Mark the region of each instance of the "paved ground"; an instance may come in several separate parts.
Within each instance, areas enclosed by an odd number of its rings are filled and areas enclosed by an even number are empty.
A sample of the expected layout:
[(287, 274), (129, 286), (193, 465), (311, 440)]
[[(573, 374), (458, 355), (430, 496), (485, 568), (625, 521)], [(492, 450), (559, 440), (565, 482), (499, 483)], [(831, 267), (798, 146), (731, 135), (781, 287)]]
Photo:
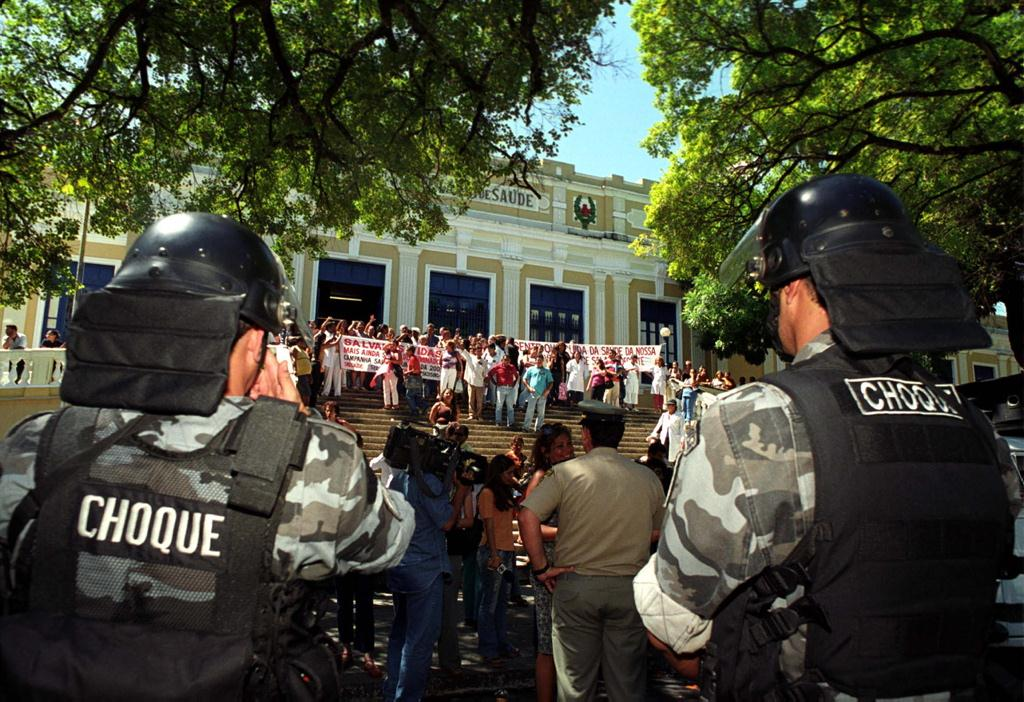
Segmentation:
[[(437, 667), (435, 658), (428, 690), (428, 699), (455, 699), (467, 701), (494, 701), (498, 690), (506, 689), (510, 702), (534, 700), (533, 653), (532, 632), (533, 628), (532, 607), (510, 607), (508, 613), (510, 642), (522, 652), (520, 657), (509, 662), (504, 670), (497, 671), (482, 664), (482, 660), (476, 649), (477, 639), (475, 631), (463, 626), (459, 627), (461, 653), (463, 661), (463, 675), (453, 678), (442, 673)], [(653, 654), (649, 655), (647, 700), (679, 700), (687, 695), (681, 680), (670, 673), (659, 657)], [(356, 655), (356, 664), (343, 674), (344, 698), (358, 700), (381, 700), (380, 682), (372, 679), (360, 669), (361, 656)], [(376, 660), (385, 668), (387, 663), (387, 638), (392, 618), (391, 595), (378, 590), (375, 599)], [(332, 635), (336, 635), (336, 616), (333, 608), (325, 619), (325, 625), (330, 625)], [(528, 581), (523, 578), (524, 596), (532, 602), (532, 593)]]

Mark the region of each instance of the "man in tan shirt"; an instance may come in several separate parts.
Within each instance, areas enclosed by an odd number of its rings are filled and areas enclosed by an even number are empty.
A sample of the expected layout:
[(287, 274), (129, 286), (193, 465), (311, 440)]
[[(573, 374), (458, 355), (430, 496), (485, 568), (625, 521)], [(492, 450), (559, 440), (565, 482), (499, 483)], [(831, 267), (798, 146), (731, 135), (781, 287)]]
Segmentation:
[[(624, 431), (624, 410), (596, 401), (583, 401), (578, 406), (586, 413), (581, 421), (584, 456), (559, 464), (523, 503), (519, 518), (520, 529), (536, 578), (553, 591), (553, 644), (559, 700), (592, 700), (596, 693), (598, 666), (602, 668), (608, 694), (611, 701), (644, 699), (647, 635), (632, 598), (632, 578), (647, 561), (663, 517), (664, 490), (653, 472), (619, 454), (616, 450)], [(554, 563), (546, 562), (539, 525), (556, 510), (560, 518)]]

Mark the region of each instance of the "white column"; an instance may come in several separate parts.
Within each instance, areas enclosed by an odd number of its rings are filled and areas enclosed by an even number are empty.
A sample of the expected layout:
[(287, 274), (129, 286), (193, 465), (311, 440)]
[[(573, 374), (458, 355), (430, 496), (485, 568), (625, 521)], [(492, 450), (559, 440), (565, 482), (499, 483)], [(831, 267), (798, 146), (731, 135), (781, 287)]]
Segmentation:
[(292, 258), (292, 273), (290, 280), (295, 291), (299, 297), (298, 301), (301, 309), (307, 316), (311, 315), (312, 305), (312, 299), (303, 293), (309, 292), (303, 289), (303, 281), (306, 255), (295, 253)]
[(632, 276), (617, 273), (612, 275), (614, 286), (614, 335), (613, 344), (629, 344), (629, 339), (629, 284)]
[(596, 321), (588, 336), (588, 342), (594, 344), (601, 344), (605, 343), (606, 323), (605, 317), (606, 303), (606, 273), (603, 271), (593, 273), (594, 281), (594, 293), (593, 297), (594, 315)]
[(617, 234), (624, 235), (626, 232), (626, 222), (625, 201), (623, 197), (616, 196), (612, 198), (613, 204), (613, 231)]
[(567, 231), (566, 219), (567, 199), (565, 186), (555, 186), (553, 189), (552, 212), (552, 225), (555, 231), (559, 231), (563, 232)]
[(418, 288), (418, 261), (421, 250), (417, 247), (411, 247), (399, 246), (398, 288), (396, 322), (424, 328), (426, 320), (416, 321), (417, 309), (416, 305)]
[(525, 339), (527, 330), (521, 328), (520, 284), (523, 262), (502, 259), (503, 279), (502, 302), (503, 312), (502, 317), (503, 321), (501, 329), (497, 331), (505, 335), (520, 339)]
[(458, 272), (463, 273), (467, 270), (467, 266), (468, 252), (472, 244), (473, 237), (471, 232), (464, 230), (458, 230), (455, 234), (456, 251), (457, 261), (456, 267)]

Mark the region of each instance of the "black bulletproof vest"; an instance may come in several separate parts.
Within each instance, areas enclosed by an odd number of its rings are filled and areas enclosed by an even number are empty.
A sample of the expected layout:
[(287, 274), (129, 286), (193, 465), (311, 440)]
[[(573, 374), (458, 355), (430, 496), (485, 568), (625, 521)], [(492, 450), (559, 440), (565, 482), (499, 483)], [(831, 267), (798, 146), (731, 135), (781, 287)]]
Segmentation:
[[(980, 678), (983, 652), (992, 624), (996, 582), (1012, 526), (1005, 489), (999, 473), (991, 426), (974, 408), (960, 400), (952, 385), (936, 384), (906, 358), (853, 359), (838, 346), (763, 380), (784, 390), (793, 400), (811, 439), (815, 480), (815, 526), (784, 565), (770, 568), (735, 591), (715, 615), (712, 649), (716, 671), (710, 684), (717, 699), (783, 699), (796, 692), (813, 699), (822, 681), (837, 690), (866, 699), (975, 688)], [(802, 626), (806, 631), (805, 674), (794, 686), (786, 684), (779, 672), (780, 645)], [(796, 592), (802, 584), (804, 595), (788, 607), (771, 609), (777, 598)]]
[(170, 454), (142, 444), (135, 436), (175, 417), (146, 415), (101, 437), (96, 436), (97, 409), (71, 407), (54, 414), (43, 432), (36, 464), (36, 487), (12, 515), (13, 536), (30, 523), (19, 560), (31, 559), (19, 572), (31, 575), (20, 612), (0, 618), (0, 689), (18, 699), (236, 699), (263, 696), (264, 682), (273, 680), (275, 612), (283, 603), (285, 585), (271, 580), (272, 550), (283, 503), (282, 488), (289, 470), (303, 467), (306, 439), (305, 419), (293, 404), (263, 398), (200, 451)]

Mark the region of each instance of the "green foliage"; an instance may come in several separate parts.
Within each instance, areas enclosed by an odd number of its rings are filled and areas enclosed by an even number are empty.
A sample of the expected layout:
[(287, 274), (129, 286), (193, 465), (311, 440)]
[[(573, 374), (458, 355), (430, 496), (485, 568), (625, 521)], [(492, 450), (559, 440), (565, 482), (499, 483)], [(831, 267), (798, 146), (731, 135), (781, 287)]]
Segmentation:
[(570, 110), (588, 82), (594, 55), (590, 40), (599, 19), (612, 13), (614, 0), (482, 0), (454, 3), (443, 0), (243, 0), (233, 3), (192, 0), (6, 0), (0, 8), (0, 305), (18, 305), (36, 290), (55, 291), (53, 266), (66, 260), (77, 223), (65, 210), (68, 199), (89, 199), (94, 210), (91, 230), (104, 235), (136, 232), (158, 215), (183, 208), (228, 214), (273, 237), (279, 253), (322, 252), (321, 231), (347, 237), (358, 222), (377, 234), (414, 242), (446, 231), (445, 206), (457, 211), (496, 174), (524, 186), (533, 160), (553, 154), (556, 141), (577, 121)]
[(741, 354), (750, 364), (761, 364), (765, 358), (765, 350), (771, 343), (766, 331), (765, 320), (768, 309), (767, 298), (763, 290), (759, 294), (753, 287), (749, 290), (738, 287), (725, 288), (715, 276), (701, 273), (694, 277), (691, 288), (684, 296), (683, 320), (691, 329), (698, 330), (701, 348), (713, 351), (722, 358)]
[[(654, 235), (635, 242), (638, 253), (657, 253), (670, 259), (672, 274), (683, 280), (714, 271), (763, 206), (790, 187), (813, 176), (831, 172), (858, 172), (886, 182), (900, 194), (924, 235), (957, 257), (982, 314), (1002, 299), (1011, 317), (1024, 315), (1015, 262), (1024, 261), (1024, 16), (1018, 3), (966, 0), (866, 3), (854, 0), (637, 0), (632, 19), (640, 37), (646, 79), (655, 87), (663, 121), (653, 127), (645, 144), (652, 153), (673, 156), (668, 174), (654, 189), (647, 219)], [(736, 338), (717, 338), (726, 347), (754, 337), (740, 333)]]

